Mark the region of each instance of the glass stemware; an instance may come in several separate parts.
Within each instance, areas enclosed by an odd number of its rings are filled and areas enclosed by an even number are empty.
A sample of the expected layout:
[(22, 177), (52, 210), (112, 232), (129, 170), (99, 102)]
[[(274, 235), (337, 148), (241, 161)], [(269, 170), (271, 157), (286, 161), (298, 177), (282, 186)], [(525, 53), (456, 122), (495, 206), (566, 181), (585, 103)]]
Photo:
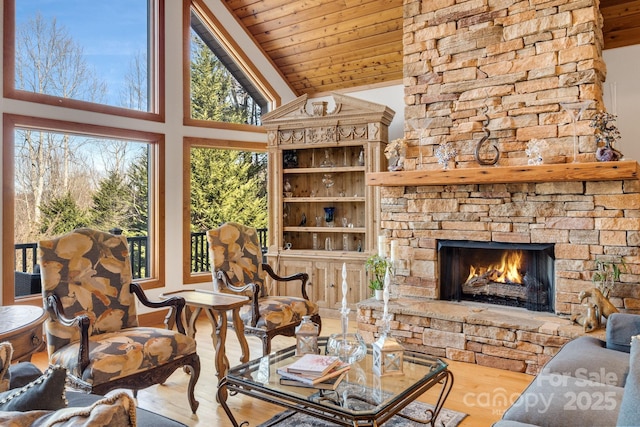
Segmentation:
[(581, 117), (584, 112), (594, 101), (592, 100), (588, 100), (580, 102), (561, 102), (560, 106), (570, 115), (573, 126), (573, 163), (577, 162), (578, 148), (577, 121), (581, 119)]

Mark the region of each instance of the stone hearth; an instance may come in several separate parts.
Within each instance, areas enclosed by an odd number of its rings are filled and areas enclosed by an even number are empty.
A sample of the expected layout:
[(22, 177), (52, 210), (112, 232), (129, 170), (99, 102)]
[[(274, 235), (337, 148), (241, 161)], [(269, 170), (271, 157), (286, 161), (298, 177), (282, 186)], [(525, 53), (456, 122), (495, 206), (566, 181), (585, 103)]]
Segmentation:
[[(548, 313), (533, 313), (524, 309), (484, 305), (468, 302), (426, 301), (403, 297), (390, 300), (389, 311), (395, 318), (391, 323), (391, 333), (405, 348), (453, 360), (520, 372), (535, 374), (567, 342), (583, 333), (583, 329), (567, 320)], [(381, 328), (382, 303), (373, 299), (359, 302), (358, 313), (358, 329), (367, 342), (372, 342), (378, 335)], [(601, 329), (591, 335), (603, 338), (605, 331)]]

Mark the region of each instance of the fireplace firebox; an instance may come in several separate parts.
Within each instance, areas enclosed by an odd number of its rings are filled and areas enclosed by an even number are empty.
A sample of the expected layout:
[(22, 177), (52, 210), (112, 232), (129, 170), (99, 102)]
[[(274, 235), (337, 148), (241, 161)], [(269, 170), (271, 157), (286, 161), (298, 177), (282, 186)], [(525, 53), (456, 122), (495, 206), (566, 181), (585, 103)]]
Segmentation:
[(519, 307), (534, 311), (547, 312), (554, 312), (554, 244), (520, 244), (489, 242), (442, 240), (438, 242), (438, 252), (440, 275), (440, 300), (463, 300)]

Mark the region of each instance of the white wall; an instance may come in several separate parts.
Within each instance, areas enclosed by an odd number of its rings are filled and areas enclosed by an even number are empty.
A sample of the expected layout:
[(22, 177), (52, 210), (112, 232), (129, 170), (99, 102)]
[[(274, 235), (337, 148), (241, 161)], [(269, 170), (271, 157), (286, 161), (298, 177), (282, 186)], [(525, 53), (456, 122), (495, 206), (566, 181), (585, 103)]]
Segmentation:
[[(388, 107), (395, 111), (394, 117), (389, 127), (389, 141), (404, 136), (404, 100), (403, 96), (404, 90), (402, 84), (399, 84), (372, 89), (368, 89), (359, 91), (339, 91), (348, 96), (383, 105)], [(309, 99), (307, 103), (307, 108), (314, 101), (323, 101), (327, 102), (327, 110), (330, 111), (335, 107), (332, 96), (323, 96)]]
[(626, 159), (640, 160), (640, 44), (627, 47), (605, 50), (603, 55), (607, 68), (607, 77), (604, 87), (605, 105), (608, 112), (618, 115), (617, 125), (621, 133), (621, 138), (616, 146), (624, 155)]

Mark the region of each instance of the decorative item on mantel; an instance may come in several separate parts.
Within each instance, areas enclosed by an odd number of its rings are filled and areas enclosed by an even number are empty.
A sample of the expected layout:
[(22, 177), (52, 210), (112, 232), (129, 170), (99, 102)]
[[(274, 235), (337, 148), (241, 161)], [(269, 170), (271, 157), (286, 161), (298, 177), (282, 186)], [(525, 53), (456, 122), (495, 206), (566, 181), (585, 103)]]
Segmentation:
[(546, 140), (531, 139), (527, 145), (525, 152), (528, 158), (528, 165), (541, 165), (543, 162), (541, 151), (541, 145), (546, 144)]
[(500, 151), (498, 147), (494, 144), (489, 144), (488, 147), (492, 148), (494, 152), (494, 156), (489, 158), (481, 156), (483, 151), (488, 151), (487, 148), (482, 148), (489, 140), (490, 136), (490, 132), (488, 126), (490, 120), (488, 114), (488, 108), (486, 105), (483, 109), (483, 114), (485, 118), (483, 122), (482, 129), (485, 135), (481, 139), (476, 145), (474, 155), (477, 162), (481, 165), (487, 166), (488, 165), (495, 165), (499, 161), (500, 157)]
[(603, 111), (601, 111), (595, 115), (589, 126), (596, 129), (595, 132), (596, 143), (599, 145), (603, 143), (605, 145), (597, 147), (596, 154), (596, 159), (599, 161), (617, 161), (622, 159), (623, 155), (621, 152), (614, 148), (614, 144), (621, 136), (619, 131), (615, 123), (617, 116)]
[[(438, 160), (438, 162), (442, 167), (444, 169), (448, 169), (450, 161), (455, 161), (455, 157), (457, 156), (457, 151), (450, 143), (446, 142), (447, 143), (440, 144), (435, 150), (435, 156)], [(455, 162), (454, 165), (455, 168)]]
[(577, 132), (577, 121), (580, 120), (584, 112), (595, 101), (591, 100), (586, 100), (579, 102), (560, 102), (560, 106), (570, 115), (571, 121), (573, 125), (573, 161), (574, 163), (578, 161), (578, 154), (579, 150), (578, 141), (579, 143)]
[(389, 336), (391, 316), (388, 311), (390, 279), (391, 273), (388, 269), (384, 281), (383, 301), (384, 301), (382, 321), (383, 323), (383, 329), (379, 339), (372, 344), (373, 364), (372, 368), (374, 373), (379, 376), (403, 375), (403, 359), (404, 349), (394, 338)]
[(384, 154), (387, 159), (389, 164), (388, 169), (390, 171), (400, 171), (404, 170), (404, 164), (406, 156), (407, 143), (405, 139), (396, 139), (392, 141), (385, 147)]

